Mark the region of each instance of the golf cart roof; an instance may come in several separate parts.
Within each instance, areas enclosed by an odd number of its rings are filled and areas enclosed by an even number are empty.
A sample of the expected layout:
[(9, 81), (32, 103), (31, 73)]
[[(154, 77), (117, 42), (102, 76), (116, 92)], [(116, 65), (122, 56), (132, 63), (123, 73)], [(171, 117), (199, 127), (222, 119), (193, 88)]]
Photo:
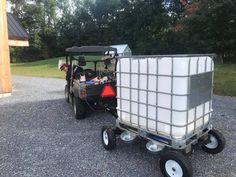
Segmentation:
[(82, 46), (80, 47), (75, 46), (68, 48), (64, 51), (68, 52), (75, 53), (104, 53), (108, 51), (114, 51), (114, 53), (117, 53), (117, 49), (115, 48), (114, 48), (107, 46)]

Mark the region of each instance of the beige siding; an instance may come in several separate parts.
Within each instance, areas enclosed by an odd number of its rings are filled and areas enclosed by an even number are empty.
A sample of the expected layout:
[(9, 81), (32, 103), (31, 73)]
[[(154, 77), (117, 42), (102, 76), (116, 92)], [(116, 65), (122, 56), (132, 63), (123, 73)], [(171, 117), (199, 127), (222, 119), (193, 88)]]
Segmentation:
[(12, 91), (11, 79), (10, 62), (9, 50), (8, 41), (8, 32), (7, 25), (6, 6), (6, 0), (1, 0), (0, 3), (0, 44), (0, 94), (7, 93), (11, 93)]

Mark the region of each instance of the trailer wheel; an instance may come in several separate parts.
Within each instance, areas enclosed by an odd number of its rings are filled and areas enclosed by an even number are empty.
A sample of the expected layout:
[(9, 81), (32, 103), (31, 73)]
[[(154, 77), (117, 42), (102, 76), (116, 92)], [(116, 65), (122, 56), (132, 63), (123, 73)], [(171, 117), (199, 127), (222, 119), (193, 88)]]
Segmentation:
[(79, 98), (74, 96), (72, 100), (72, 103), (75, 116), (76, 119), (81, 119), (85, 118), (86, 112), (86, 110), (84, 102)]
[(179, 153), (175, 151), (167, 151), (162, 154), (160, 158), (160, 168), (162, 173), (164, 177), (191, 177), (193, 176), (193, 172), (191, 164), (188, 159), (185, 155), (179, 152)]
[(213, 129), (208, 132), (209, 140), (208, 144), (202, 145), (203, 152), (204, 151), (211, 154), (215, 154), (219, 153), (224, 149), (225, 145), (225, 139), (223, 135), (218, 131), (214, 129)]
[(114, 130), (110, 127), (103, 126), (101, 134), (102, 140), (103, 145), (106, 150), (111, 150), (115, 148), (116, 146), (116, 136)]
[(66, 102), (70, 103), (69, 102), (69, 93), (70, 95), (68, 85), (65, 85), (65, 96)]

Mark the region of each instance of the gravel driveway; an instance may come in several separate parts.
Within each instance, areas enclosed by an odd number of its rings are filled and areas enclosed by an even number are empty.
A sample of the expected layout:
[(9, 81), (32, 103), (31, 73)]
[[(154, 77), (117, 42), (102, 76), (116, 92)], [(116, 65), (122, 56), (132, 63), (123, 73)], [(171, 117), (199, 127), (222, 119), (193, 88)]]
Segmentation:
[[(118, 141), (117, 147), (114, 151), (110, 152), (105, 151), (102, 145), (100, 137), (101, 126), (115, 123), (111, 115), (103, 113), (92, 113), (84, 120), (75, 120), (73, 116), (72, 108), (64, 99), (64, 80), (13, 76), (13, 93), (11, 97), (0, 99), (0, 177), (19, 177), (23, 176), (40, 177), (48, 176), (52, 177), (56, 176), (67, 177), (108, 177), (112, 176), (117, 177), (161, 177), (158, 165), (158, 156), (148, 153), (146, 149), (143, 141), (138, 140), (131, 144), (126, 144), (122, 142)], [(205, 153), (200, 150), (195, 151), (190, 157), (193, 167), (195, 177), (236, 177), (236, 98), (214, 96), (214, 126), (223, 133), (226, 139), (226, 149), (221, 153), (213, 156)]]

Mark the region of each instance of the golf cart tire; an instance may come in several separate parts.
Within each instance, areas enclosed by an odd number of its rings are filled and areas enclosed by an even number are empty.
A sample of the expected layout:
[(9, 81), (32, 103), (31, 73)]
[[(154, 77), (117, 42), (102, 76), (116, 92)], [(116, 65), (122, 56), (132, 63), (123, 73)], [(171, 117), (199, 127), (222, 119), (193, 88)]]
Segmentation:
[(115, 131), (110, 127), (104, 126), (102, 127), (101, 136), (103, 145), (106, 150), (109, 151), (115, 148), (116, 146), (116, 138)]
[(83, 101), (79, 98), (74, 96), (73, 99), (72, 103), (75, 116), (76, 119), (84, 119), (86, 114), (86, 109), (84, 101)]
[(225, 145), (225, 140), (224, 136), (217, 130), (213, 129), (209, 131), (208, 134), (210, 142), (208, 144), (202, 145), (202, 147), (203, 151), (204, 151), (210, 154), (215, 154), (219, 153), (224, 149)]
[(192, 166), (187, 156), (180, 152), (169, 150), (170, 151), (163, 152), (159, 160), (160, 166), (161, 171), (164, 177), (176, 176), (177, 177), (192, 177), (193, 175), (193, 173)]
[(65, 85), (65, 96), (66, 102), (70, 103), (69, 102), (70, 98), (70, 94), (68, 85)]

